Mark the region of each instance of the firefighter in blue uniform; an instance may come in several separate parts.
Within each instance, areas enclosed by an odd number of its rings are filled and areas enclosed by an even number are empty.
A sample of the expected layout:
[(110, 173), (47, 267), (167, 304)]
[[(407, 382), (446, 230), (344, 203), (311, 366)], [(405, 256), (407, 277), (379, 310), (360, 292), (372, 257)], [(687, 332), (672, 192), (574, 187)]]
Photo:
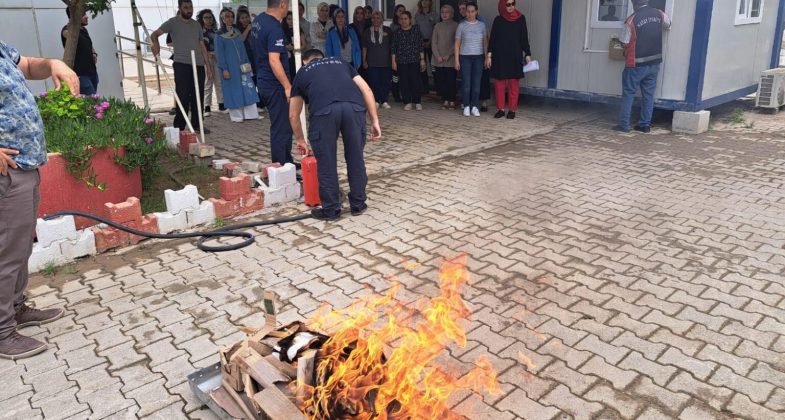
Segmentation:
[(319, 194), (322, 206), (312, 210), (313, 217), (323, 220), (334, 220), (339, 218), (341, 213), (340, 191), (337, 170), (337, 136), (342, 135), (350, 192), (348, 196), (352, 215), (359, 215), (367, 208), (365, 191), (367, 182), (363, 153), (366, 137), (366, 110), (371, 120), (372, 140), (381, 139), (381, 132), (374, 97), (370, 88), (354, 68), (338, 58), (325, 58), (321, 51), (312, 48), (303, 54), (303, 67), (298, 71), (292, 86), (289, 113), (289, 118), (300, 153), (307, 156), (312, 151), (307, 148), (299, 116), (303, 108), (304, 98), (308, 99), (310, 112), (308, 134), (312, 150), (318, 164)]

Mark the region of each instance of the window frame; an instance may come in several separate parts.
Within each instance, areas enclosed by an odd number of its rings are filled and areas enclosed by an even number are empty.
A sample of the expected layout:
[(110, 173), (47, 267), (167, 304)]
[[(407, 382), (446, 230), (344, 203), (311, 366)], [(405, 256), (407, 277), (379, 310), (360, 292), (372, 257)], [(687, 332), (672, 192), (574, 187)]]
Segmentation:
[[(760, 6), (758, 16), (756, 17), (751, 16), (752, 10), (752, 2), (755, 0), (737, 0), (734, 16), (734, 25), (736, 26), (752, 24), (759, 24), (762, 22), (765, 6), (765, 0), (760, 0)], [(743, 14), (739, 12), (743, 3), (746, 6)]]
[[(623, 28), (625, 22), (628, 17), (634, 13), (634, 10), (632, 0), (628, 0), (627, 12), (628, 12), (627, 16), (620, 17), (620, 21), (599, 21), (600, 0), (588, 0), (587, 5), (587, 12), (590, 14), (587, 20), (589, 29), (619, 29)], [(664, 12), (668, 15), (672, 22), (673, 20), (674, 0), (666, 0)]]

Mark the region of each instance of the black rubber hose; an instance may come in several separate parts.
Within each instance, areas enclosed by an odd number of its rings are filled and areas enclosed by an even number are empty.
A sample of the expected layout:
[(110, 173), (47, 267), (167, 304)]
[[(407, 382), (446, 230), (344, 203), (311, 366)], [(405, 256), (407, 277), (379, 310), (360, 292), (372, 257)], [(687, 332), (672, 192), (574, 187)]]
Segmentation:
[[(71, 215), (90, 219), (107, 225), (134, 235), (157, 239), (168, 239), (199, 238), (196, 245), (200, 250), (207, 252), (225, 252), (240, 249), (251, 245), (255, 240), (255, 236), (248, 232), (242, 232), (237, 230), (262, 226), (278, 224), (307, 219), (313, 217), (309, 214), (303, 214), (295, 216), (284, 217), (261, 221), (251, 222), (226, 226), (215, 230), (207, 231), (163, 234), (140, 231), (111, 221), (93, 214), (79, 211), (72, 211), (68, 210), (55, 213), (45, 216), (43, 220), (50, 220), (59, 217)], [(205, 242), (220, 237), (232, 237), (245, 238), (240, 243), (228, 245), (208, 246)]]

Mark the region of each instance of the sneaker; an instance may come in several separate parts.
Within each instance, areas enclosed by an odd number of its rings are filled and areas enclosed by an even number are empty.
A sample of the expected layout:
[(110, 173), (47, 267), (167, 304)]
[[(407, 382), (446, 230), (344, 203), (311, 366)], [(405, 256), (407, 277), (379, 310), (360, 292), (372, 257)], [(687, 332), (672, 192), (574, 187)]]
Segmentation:
[(62, 317), (64, 313), (63, 309), (58, 308), (42, 310), (31, 307), (23, 303), (19, 308), (16, 309), (15, 319), (17, 324), (17, 329), (24, 328), (30, 326), (37, 326), (54, 321)]
[(468, 107), (464, 107), (463, 111), (463, 115), (467, 117), (471, 115), (471, 112), (469, 107), (467, 106)]
[(382, 108), (386, 109), (390, 109), (391, 107), (387, 102), (383, 102), (381, 105)]
[(516, 113), (511, 111), (507, 113), (506, 118), (509, 119), (515, 119), (516, 115)]
[(629, 128), (625, 128), (617, 125), (613, 127), (613, 130), (619, 132), (625, 133), (629, 133), (630, 131), (630, 129)]
[(502, 110), (498, 110), (494, 116), (494, 119), (499, 119), (505, 116), (505, 112)]
[(311, 210), (311, 216), (316, 219), (321, 220), (328, 221), (332, 221), (336, 220), (340, 218), (340, 212), (337, 214), (333, 216), (327, 215), (323, 208), (319, 207)]
[(419, 103), (417, 104), (415, 104), (415, 109), (419, 111), (423, 110), (423, 108), (421, 104)]
[(471, 111), (471, 115), (476, 117), (480, 117), (480, 110), (476, 107), (472, 107)]
[(204, 110), (204, 116), (207, 117), (211, 115), (211, 109), (208, 105)]
[[(205, 135), (210, 134), (211, 131), (206, 127), (204, 127), (203, 131)], [(198, 127), (194, 127), (194, 130), (197, 135), (200, 133), (200, 129)]]
[(412, 105), (410, 104), (405, 104), (403, 108), (403, 110), (408, 111), (410, 111), (412, 109)]
[(177, 111), (177, 109), (178, 108), (174, 107), (170, 109), (169, 114), (170, 115), (176, 115)]
[(368, 208), (367, 204), (364, 204), (360, 207), (352, 207), (350, 208), (352, 217), (353, 216), (358, 216), (362, 214)]
[(17, 331), (13, 331), (10, 335), (0, 340), (0, 358), (15, 360), (29, 357), (45, 351), (47, 348), (47, 344), (30, 337), (19, 334)]
[(223, 103), (219, 103), (218, 106), (218, 111), (222, 113), (227, 113), (228, 111), (225, 107)]
[(634, 128), (634, 130), (644, 133), (648, 133), (651, 131), (650, 126), (644, 126), (636, 125)]

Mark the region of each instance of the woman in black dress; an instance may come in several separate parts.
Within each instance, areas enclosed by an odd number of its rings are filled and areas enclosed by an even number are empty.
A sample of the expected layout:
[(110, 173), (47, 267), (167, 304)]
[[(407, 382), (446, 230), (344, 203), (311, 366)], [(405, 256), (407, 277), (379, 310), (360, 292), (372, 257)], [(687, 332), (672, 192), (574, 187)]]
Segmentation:
[(519, 80), (524, 77), (523, 70), (523, 64), (531, 63), (531, 53), (525, 16), (515, 8), (515, 0), (499, 0), (498, 8), (499, 16), (495, 18), (492, 27), (485, 66), (491, 69), (490, 73), (495, 80), (495, 88), (497, 112), (493, 118), (502, 118), (505, 114), (505, 95), (507, 100), (506, 104), (508, 111), (506, 115), (508, 119), (515, 119), (519, 94)]

